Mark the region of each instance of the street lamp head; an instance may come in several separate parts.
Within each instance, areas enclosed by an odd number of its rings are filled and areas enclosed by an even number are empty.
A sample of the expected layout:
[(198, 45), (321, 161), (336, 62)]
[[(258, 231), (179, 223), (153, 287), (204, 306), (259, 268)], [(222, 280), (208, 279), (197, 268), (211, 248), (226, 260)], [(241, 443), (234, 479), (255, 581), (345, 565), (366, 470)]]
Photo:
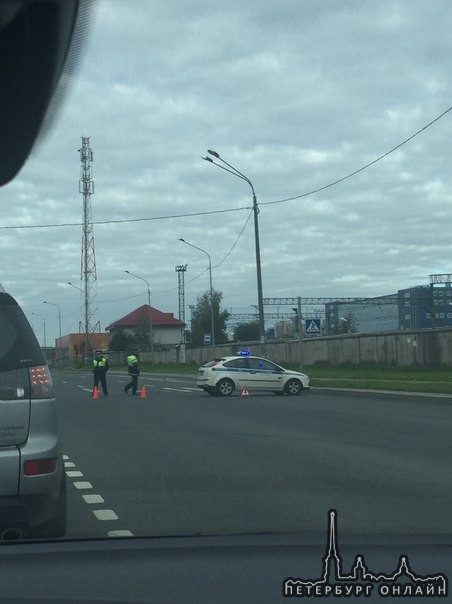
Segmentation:
[(213, 163), (213, 160), (210, 158), (206, 156), (201, 156), (202, 159), (207, 161), (211, 163)]
[(128, 273), (129, 275), (130, 273), (130, 271), (126, 270), (124, 272)]
[(186, 243), (184, 239), (182, 238), (177, 239), (182, 242)]
[(211, 151), (209, 148), (208, 153), (211, 155), (217, 158), (220, 158), (219, 154), (216, 151), (212, 150)]

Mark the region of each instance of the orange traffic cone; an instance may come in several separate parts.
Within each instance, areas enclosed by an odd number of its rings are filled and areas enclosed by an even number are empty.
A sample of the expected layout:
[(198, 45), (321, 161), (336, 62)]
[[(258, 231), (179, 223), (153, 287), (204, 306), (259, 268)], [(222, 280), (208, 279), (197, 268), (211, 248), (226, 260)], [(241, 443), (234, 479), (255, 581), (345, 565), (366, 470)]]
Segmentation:
[(94, 385), (92, 397), (93, 399), (97, 399), (99, 398), (98, 393), (98, 388), (95, 386)]
[(146, 387), (144, 384), (142, 387), (141, 394), (141, 398), (147, 398)]

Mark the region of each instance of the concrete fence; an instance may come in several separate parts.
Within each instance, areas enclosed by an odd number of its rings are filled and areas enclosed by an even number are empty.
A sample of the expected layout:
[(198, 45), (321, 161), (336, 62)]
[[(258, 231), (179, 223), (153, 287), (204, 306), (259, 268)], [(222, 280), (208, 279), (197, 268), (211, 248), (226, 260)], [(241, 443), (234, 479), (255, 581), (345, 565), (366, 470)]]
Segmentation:
[[(280, 364), (311, 365), (318, 363), (334, 365), (349, 364), (375, 364), (391, 366), (452, 366), (452, 328), (411, 331), (403, 331), (379, 333), (352, 334), (306, 338), (300, 341), (272, 340), (263, 345), (258, 342), (230, 343), (215, 346), (215, 356), (237, 355), (238, 351), (247, 349), (254, 355), (266, 357)], [(214, 357), (211, 346), (185, 349), (183, 345), (178, 347), (154, 351), (153, 359), (155, 364), (179, 363), (184, 362), (200, 366)], [(127, 352), (109, 352), (109, 360), (112, 365), (126, 365)], [(66, 357), (52, 360), (51, 364), (59, 367), (70, 366), (74, 361)], [(139, 352), (141, 363), (150, 362), (152, 357), (150, 352)]]
[[(265, 346), (257, 342), (243, 344), (239, 343), (219, 345), (215, 349), (215, 356), (234, 355), (241, 349), (249, 349), (252, 354), (266, 357), (282, 364), (312, 365), (318, 363), (337, 365), (346, 363), (355, 364), (374, 364), (398, 366), (452, 366), (452, 328), (416, 331), (402, 331), (382, 333), (351, 334), (334, 336), (305, 338), (301, 341), (268, 341)], [(212, 351), (210, 347), (186, 350), (186, 362), (200, 365), (212, 359)]]

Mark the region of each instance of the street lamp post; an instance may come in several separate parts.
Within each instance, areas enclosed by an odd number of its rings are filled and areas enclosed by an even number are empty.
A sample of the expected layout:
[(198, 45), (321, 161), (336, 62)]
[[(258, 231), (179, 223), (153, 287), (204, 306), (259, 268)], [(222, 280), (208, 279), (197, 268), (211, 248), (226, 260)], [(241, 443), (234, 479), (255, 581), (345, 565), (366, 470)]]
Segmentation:
[(302, 324), (301, 301), (301, 297), (297, 297), (297, 307), (292, 309), (296, 314), (297, 321), (298, 339), (299, 366), (301, 372), (302, 369), (302, 361), (303, 357), (302, 353), (303, 351), (302, 336)]
[(215, 355), (215, 333), (214, 329), (215, 327), (214, 318), (213, 297), (212, 274), (212, 270), (211, 257), (207, 251), (199, 247), (188, 242), (182, 238), (179, 238), (179, 242), (180, 241), (191, 247), (200, 251), (205, 254), (208, 258), (209, 264), (209, 270), (210, 290), (211, 324), (211, 342), (212, 352), (213, 358)]
[(45, 349), (47, 345), (46, 342), (46, 324), (44, 315), (37, 313), (32, 312), (31, 314), (36, 316), (40, 316), (43, 320), (43, 327), (44, 343), (44, 347)]
[(228, 167), (228, 169), (212, 160), (210, 157), (204, 156), (201, 158), (228, 172), (236, 177), (241, 179), (248, 183), (252, 192), (254, 220), (255, 242), (256, 266), (258, 302), (259, 324), (260, 338), (261, 342), (265, 347), (265, 325), (263, 303), (263, 290), (262, 285), (261, 262), (260, 253), (259, 230), (258, 217), (259, 211), (256, 194), (252, 183), (249, 178), (223, 159), (220, 156), (216, 151), (208, 150), (208, 153), (220, 161)]
[(45, 301), (43, 301), (43, 303), (52, 305), (57, 307), (58, 309), (59, 330), (59, 338), (61, 339), (62, 334), (61, 325), (61, 313), (60, 306), (57, 304), (51, 302)]
[(81, 292), (84, 295), (85, 299), (85, 345), (84, 366), (86, 370), (88, 363), (89, 339), (89, 322), (88, 313), (87, 298), (85, 294), (85, 291), (71, 283), (72, 282), (67, 282), (67, 284)]
[(125, 270), (126, 273), (136, 278), (145, 282), (147, 286), (147, 291), (149, 311), (149, 332), (151, 351), (151, 366), (154, 362), (154, 354), (153, 333), (152, 310), (151, 305), (150, 286), (148, 281), (142, 277), (135, 274), (127, 270)]
[(339, 320), (339, 325), (342, 321), (344, 323), (344, 327), (346, 330), (345, 334), (346, 333), (350, 333), (350, 319), (348, 319), (344, 317), (340, 317)]

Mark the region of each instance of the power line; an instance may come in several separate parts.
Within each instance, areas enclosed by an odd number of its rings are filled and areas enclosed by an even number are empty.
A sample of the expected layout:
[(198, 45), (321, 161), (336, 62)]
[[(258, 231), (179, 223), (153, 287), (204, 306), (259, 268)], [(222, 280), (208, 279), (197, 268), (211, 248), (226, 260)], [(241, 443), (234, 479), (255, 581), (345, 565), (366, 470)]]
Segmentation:
[[(251, 216), (254, 211), (251, 210), (241, 230), (231, 248), (219, 263), (212, 267), (212, 269), (218, 268), (229, 256), (232, 252), (235, 247), (242, 236)], [(124, 297), (110, 300), (106, 300), (98, 301), (99, 304), (128, 300), (134, 298), (140, 297), (141, 293), (137, 295)], [(178, 287), (174, 287), (166, 290), (152, 291), (153, 294), (158, 294), (169, 293), (175, 291)], [(196, 280), (204, 274), (209, 268), (204, 269), (194, 277), (187, 282), (190, 283)]]
[(260, 202), (260, 205), (268, 205), (282, 203), (306, 197), (334, 186), (354, 176), (375, 164), (402, 147), (443, 117), (452, 110), (452, 106), (451, 106), (423, 127), (403, 141), (391, 149), (365, 165), (349, 174), (321, 187), (293, 197), (274, 201), (264, 202)]
[[(388, 156), (415, 138), (442, 118), (452, 110), (452, 105), (439, 115), (413, 134), (386, 152), (375, 159), (354, 171), (340, 178), (325, 185), (307, 192), (291, 197), (279, 200), (264, 202), (259, 202), (259, 206), (266, 205), (279, 204), (309, 196), (332, 187), (354, 176), (370, 167)], [(121, 224), (164, 220), (182, 218), (220, 214), (236, 212), (250, 209), (250, 205), (245, 207), (223, 209), (171, 215), (152, 217), (146, 217), (131, 219), (119, 219), (115, 220), (93, 221), (93, 225)], [(43, 224), (33, 225), (20, 225), (0, 226), (0, 230), (25, 229), (48, 228), (75, 227), (83, 226), (83, 223), (76, 223)]]
[[(120, 224), (162, 220), (191, 217), (228, 213), (245, 210), (249, 210), (251, 206), (244, 206), (246, 207), (233, 208), (181, 214), (169, 215), (153, 217), (146, 217), (130, 219), (105, 220), (103, 221), (93, 221), (92, 224), (97, 225)], [(22, 225), (0, 226), (0, 230), (25, 229), (48, 228), (73, 227), (79, 227), (84, 225), (78, 222), (76, 223), (41, 224), (35, 225)]]
[(212, 267), (214, 269), (219, 267), (229, 256), (232, 252), (235, 247), (243, 234), (246, 227), (253, 213), (253, 210), (251, 210), (246, 220), (246, 221), (234, 243), (228, 252), (219, 263)]

